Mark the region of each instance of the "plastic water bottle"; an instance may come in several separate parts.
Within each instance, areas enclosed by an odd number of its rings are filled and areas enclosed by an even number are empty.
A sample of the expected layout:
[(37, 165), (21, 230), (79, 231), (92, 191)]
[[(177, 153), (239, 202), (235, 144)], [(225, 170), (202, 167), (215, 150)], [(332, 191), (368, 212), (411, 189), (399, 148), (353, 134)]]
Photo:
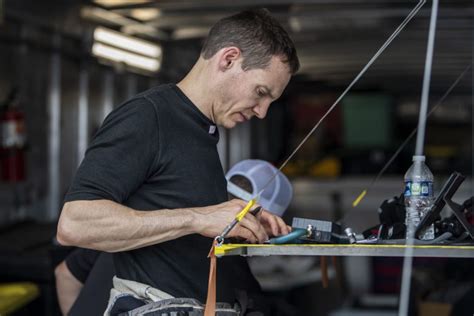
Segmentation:
[[(406, 173), (404, 178), (405, 184), (404, 198), (405, 198), (406, 217), (405, 222), (407, 229), (406, 238), (415, 238), (414, 234), (418, 225), (423, 217), (430, 209), (434, 201), (433, 196), (433, 175), (425, 163), (425, 156), (413, 156), (413, 163)], [(425, 240), (429, 240), (434, 239), (434, 226), (432, 223), (425, 231), (421, 233), (420, 239)]]

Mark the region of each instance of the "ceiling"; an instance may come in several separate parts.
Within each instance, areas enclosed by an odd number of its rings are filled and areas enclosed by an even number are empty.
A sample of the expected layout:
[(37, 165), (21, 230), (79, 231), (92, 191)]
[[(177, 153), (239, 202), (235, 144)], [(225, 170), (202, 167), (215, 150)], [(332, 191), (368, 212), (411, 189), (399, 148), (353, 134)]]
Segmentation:
[[(65, 29), (72, 32), (80, 33), (84, 31), (84, 22), (89, 25), (103, 25), (147, 39), (173, 45), (185, 49), (191, 44), (198, 46), (212, 24), (221, 18), (244, 9), (256, 7), (266, 7), (276, 16), (290, 33), (296, 44), (302, 67), (299, 76), (299, 80), (323, 83), (333, 87), (347, 86), (414, 7), (418, 1), (396, 0), (295, 0), (291, 1), (279, 0), (236, 1), (222, 0), (107, 0), (85, 1), (48, 1), (56, 4), (45, 9), (44, 2), (22, 0), (7, 8), (6, 13), (24, 15), (28, 13), (19, 6), (29, 5), (42, 14), (55, 16), (54, 21), (68, 25)], [(432, 1), (428, 1), (418, 13), (369, 70), (355, 87), (361, 89), (380, 89), (419, 94), (423, 74)], [(432, 80), (432, 89), (443, 93), (472, 60), (474, 25), (474, 4), (472, 0), (442, 0), (439, 5)], [(471, 93), (471, 77), (459, 83), (459, 89)], [(79, 20), (81, 28), (72, 26)]]

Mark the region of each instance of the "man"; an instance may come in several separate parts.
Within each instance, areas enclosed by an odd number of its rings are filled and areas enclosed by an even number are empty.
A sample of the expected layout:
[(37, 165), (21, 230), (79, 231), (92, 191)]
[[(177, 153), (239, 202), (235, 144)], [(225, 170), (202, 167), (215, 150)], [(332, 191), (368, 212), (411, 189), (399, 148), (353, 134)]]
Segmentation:
[[(56, 285), (58, 301), (63, 315), (97, 315), (106, 308), (107, 297), (112, 283), (112, 279), (115, 273), (110, 254), (88, 249), (78, 248), (71, 252), (55, 269)], [(292, 187), (285, 175), (268, 162), (261, 160), (246, 159), (236, 164), (226, 173), (227, 185), (227, 190), (229, 194), (229, 199), (238, 198), (248, 201), (261, 190), (264, 185), (273, 178), (272, 182), (262, 193), (259, 199), (260, 205), (271, 213), (282, 216), (292, 199)], [(263, 266), (258, 268), (262, 270)]]
[[(177, 84), (163, 85), (140, 94), (114, 110), (106, 119), (94, 138), (68, 192), (58, 225), (57, 239), (62, 244), (113, 252), (117, 279), (150, 286), (164, 297), (191, 297), (203, 302), (206, 298), (209, 263), (207, 257), (212, 241), (247, 203), (241, 200), (227, 201), (226, 183), (216, 148), (219, 137), (216, 125), (230, 128), (253, 117), (264, 118), (271, 103), (280, 96), (299, 65), (294, 45), (285, 30), (266, 10), (254, 10), (240, 13), (221, 20), (212, 27), (197, 62), (183, 80)], [(259, 293), (259, 285), (252, 276), (245, 258), (230, 257), (220, 260), (217, 275), (217, 300), (234, 304), (238, 292)], [(272, 235), (287, 234), (289, 229), (279, 217), (263, 210), (258, 219), (249, 213), (230, 233), (228, 237), (238, 237), (253, 243), (262, 243)], [(137, 302), (128, 301), (120, 311), (136, 306)], [(117, 302), (112, 298), (111, 307)]]

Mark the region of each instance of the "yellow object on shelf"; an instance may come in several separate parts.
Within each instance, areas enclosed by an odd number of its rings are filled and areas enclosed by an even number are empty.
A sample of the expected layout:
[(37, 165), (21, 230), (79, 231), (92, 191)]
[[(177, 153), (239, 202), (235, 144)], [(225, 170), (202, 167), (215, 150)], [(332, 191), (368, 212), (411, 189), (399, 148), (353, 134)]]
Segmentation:
[(342, 168), (340, 160), (334, 157), (327, 157), (316, 163), (311, 166), (309, 170), (309, 175), (314, 177), (329, 178), (333, 178), (339, 176)]
[(18, 310), (36, 298), (39, 294), (39, 290), (38, 286), (33, 283), (27, 282), (20, 282), (16, 283), (10, 283), (0, 284), (0, 315), (2, 316), (7, 315), (14, 312)]

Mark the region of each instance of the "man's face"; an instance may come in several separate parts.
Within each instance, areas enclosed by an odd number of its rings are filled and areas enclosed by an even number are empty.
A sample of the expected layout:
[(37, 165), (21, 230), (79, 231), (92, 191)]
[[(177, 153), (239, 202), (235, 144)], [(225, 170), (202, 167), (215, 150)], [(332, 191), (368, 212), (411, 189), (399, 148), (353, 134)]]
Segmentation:
[(283, 63), (279, 57), (273, 56), (268, 67), (261, 69), (252, 69), (245, 71), (241, 69), (241, 59), (237, 61), (229, 71), (225, 75), (219, 86), (219, 91), (212, 108), (215, 123), (226, 128), (233, 128), (237, 124), (249, 120), (254, 116), (263, 119), (266, 115), (269, 107), (272, 102), (280, 97), (291, 77), (287, 64)]

